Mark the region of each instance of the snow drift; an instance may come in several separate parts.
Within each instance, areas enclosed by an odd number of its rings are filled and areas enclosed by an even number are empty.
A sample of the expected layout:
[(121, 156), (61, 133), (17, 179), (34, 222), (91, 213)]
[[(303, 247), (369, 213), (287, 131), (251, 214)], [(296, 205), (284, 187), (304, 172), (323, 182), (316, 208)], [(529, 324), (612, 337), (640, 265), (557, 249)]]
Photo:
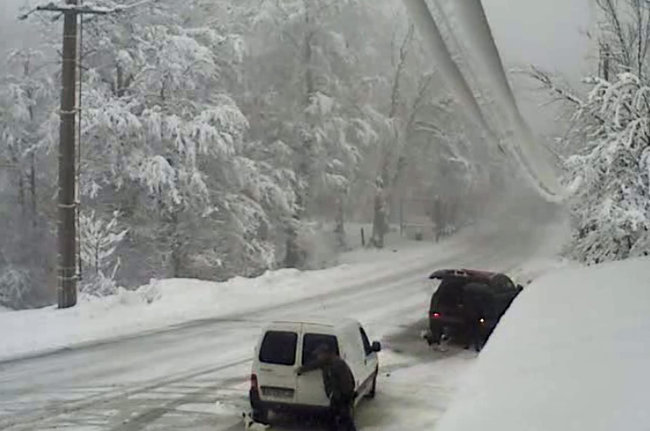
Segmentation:
[(649, 395), (650, 377), (647, 366), (650, 355), (650, 289), (650, 259), (637, 259), (594, 267), (562, 270), (538, 280), (522, 293), (505, 317), (464, 383), (456, 399), (440, 423), (439, 431), (473, 431), (477, 429), (508, 431), (562, 430), (571, 431), (647, 430), (650, 423)]

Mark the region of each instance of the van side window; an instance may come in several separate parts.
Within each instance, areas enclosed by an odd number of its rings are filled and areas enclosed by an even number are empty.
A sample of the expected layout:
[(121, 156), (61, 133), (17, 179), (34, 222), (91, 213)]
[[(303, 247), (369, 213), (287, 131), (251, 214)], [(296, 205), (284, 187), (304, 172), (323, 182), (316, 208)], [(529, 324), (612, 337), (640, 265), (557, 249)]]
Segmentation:
[(369, 354), (373, 353), (371, 345), (368, 337), (363, 327), (360, 327), (360, 331), (361, 337), (363, 343), (364, 349), (366, 356), (371, 355)]
[(262, 363), (291, 366), (295, 364), (296, 357), (297, 341), (298, 336), (295, 332), (275, 331), (268, 331), (265, 335), (260, 348), (259, 359)]
[(316, 349), (320, 346), (324, 344), (328, 345), (338, 356), (339, 352), (339, 345), (336, 337), (332, 335), (306, 333), (303, 338), (302, 364), (305, 365), (313, 362), (317, 359), (315, 353)]

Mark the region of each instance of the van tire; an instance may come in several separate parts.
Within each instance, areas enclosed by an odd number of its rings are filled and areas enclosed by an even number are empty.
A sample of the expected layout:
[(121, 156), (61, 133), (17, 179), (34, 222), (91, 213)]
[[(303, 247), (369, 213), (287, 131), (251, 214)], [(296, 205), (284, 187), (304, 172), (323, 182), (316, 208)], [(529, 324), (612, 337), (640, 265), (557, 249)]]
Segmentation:
[(255, 408), (252, 413), (252, 417), (253, 421), (266, 425), (270, 424), (269, 423), (268, 419), (269, 415), (269, 413), (268, 409), (264, 408)]
[(370, 391), (366, 394), (365, 398), (370, 399), (374, 399), (376, 395), (377, 380), (378, 376), (378, 371), (377, 371), (373, 380), (372, 386)]

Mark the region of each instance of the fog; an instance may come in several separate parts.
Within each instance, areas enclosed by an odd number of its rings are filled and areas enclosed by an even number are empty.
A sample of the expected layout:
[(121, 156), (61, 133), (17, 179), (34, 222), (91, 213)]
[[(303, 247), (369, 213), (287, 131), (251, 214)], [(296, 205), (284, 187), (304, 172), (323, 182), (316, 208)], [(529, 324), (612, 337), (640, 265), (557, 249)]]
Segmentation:
[[(589, 50), (589, 42), (585, 33), (592, 25), (590, 0), (482, 0), (491, 24), (492, 29), (505, 62), (509, 66), (519, 66), (533, 64), (561, 73), (576, 81), (589, 71), (590, 60), (586, 54)], [(0, 43), (3, 48), (20, 46), (29, 32), (26, 28), (26, 24), (16, 20), (21, 6), (38, 4), (37, 0), (1, 0), (0, 5)], [(382, 0), (396, 2), (401, 0)]]
[[(24, 21), (19, 21), (18, 18), (21, 12), (21, 7), (38, 3), (31, 0), (2, 0), (0, 6), (0, 55), (4, 56), (9, 50), (31, 47), (39, 40), (38, 34), (34, 31), (36, 26), (36, 20)], [(4, 61), (1, 65), (4, 66)]]
[[(574, 85), (578, 85), (582, 77), (589, 73), (593, 64), (592, 45), (586, 34), (593, 24), (592, 10), (589, 0), (482, 0), (505, 65), (508, 69), (519, 68), (532, 64), (564, 76)], [(2, 0), (0, 6), (0, 53), (23, 46), (28, 46), (36, 40), (31, 24), (18, 21), (19, 10), (21, 6), (32, 6), (39, 3), (35, 0)], [(551, 134), (558, 131), (552, 111), (540, 110), (539, 106), (544, 98), (533, 89), (529, 80), (511, 77), (516, 95), (520, 103), (523, 113), (538, 133)], [(382, 0), (398, 3), (402, 0)]]
[[(223, 280), (235, 276), (254, 276), (276, 267), (316, 268), (331, 265), (350, 244), (357, 244), (359, 228), (364, 226), (366, 246), (386, 247), (384, 237), (397, 229), (410, 238), (438, 238), (451, 235), (506, 207), (518, 219), (538, 210), (535, 191), (524, 187), (527, 169), (496, 143), (510, 131), (500, 130), (487, 139), (485, 130), (498, 127), (496, 112), (485, 112), (484, 126), (467, 124), (465, 108), (446, 83), (421, 38), (412, 34), (401, 0), (341, 2), (334, 0), (235, 1), (221, 0), (182, 2), (159, 0), (115, 19), (96, 19), (86, 29), (85, 48), (93, 47), (84, 58), (80, 189), (82, 205), (80, 217), (81, 243), (107, 247), (102, 253), (81, 247), (81, 262), (93, 269), (84, 281), (84, 288), (112, 292), (118, 285), (135, 286), (151, 278), (192, 277)], [(0, 275), (6, 270), (21, 288), (51, 286), (54, 272), (56, 161), (58, 91), (52, 91), (59, 65), (28, 57), (26, 62), (1, 67), (11, 73), (8, 87), (0, 88), (1, 128), (11, 145), (0, 152), (0, 162), (20, 169), (4, 171), (6, 182), (0, 185), (2, 221), (0, 228), (10, 239), (0, 255)], [(586, 2), (485, 0), (486, 12), (507, 69), (532, 64), (564, 75), (573, 83), (589, 70), (589, 43), (584, 33), (591, 20)], [(0, 18), (0, 52), (36, 45), (45, 25), (58, 33), (61, 22), (48, 23), (49, 15), (34, 14), (26, 23), (17, 21), (20, 6), (37, 1), (3, 0)], [(540, 135), (560, 134), (565, 126), (537, 106), (545, 97), (531, 90), (531, 82), (509, 75), (526, 118)], [(52, 294), (40, 291), (30, 305)], [(35, 249), (32, 239), (42, 237), (44, 246)]]
[[(587, 34), (594, 22), (590, 0), (482, 0), (506, 69), (524, 68), (531, 64), (565, 77), (572, 86), (579, 86), (581, 79), (594, 71), (593, 44)], [(535, 89), (535, 85), (525, 78), (515, 76), (511, 79), (523, 113), (536, 131), (542, 134), (554, 134), (563, 128), (555, 122), (555, 111), (539, 108), (546, 97)]]

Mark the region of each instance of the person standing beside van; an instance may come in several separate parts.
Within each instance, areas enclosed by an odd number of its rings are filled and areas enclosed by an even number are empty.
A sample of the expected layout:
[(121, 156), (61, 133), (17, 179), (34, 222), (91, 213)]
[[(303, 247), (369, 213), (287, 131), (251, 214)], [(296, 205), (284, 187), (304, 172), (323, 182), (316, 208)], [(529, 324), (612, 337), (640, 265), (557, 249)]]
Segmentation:
[(356, 431), (352, 415), (352, 411), (355, 399), (355, 380), (352, 372), (346, 362), (335, 353), (331, 346), (324, 344), (318, 347), (315, 352), (316, 356), (316, 360), (310, 363), (304, 365), (296, 370), (298, 375), (319, 369), (322, 371), (324, 388), (327, 395), (330, 400), (331, 420), (331, 427), (332, 431)]

